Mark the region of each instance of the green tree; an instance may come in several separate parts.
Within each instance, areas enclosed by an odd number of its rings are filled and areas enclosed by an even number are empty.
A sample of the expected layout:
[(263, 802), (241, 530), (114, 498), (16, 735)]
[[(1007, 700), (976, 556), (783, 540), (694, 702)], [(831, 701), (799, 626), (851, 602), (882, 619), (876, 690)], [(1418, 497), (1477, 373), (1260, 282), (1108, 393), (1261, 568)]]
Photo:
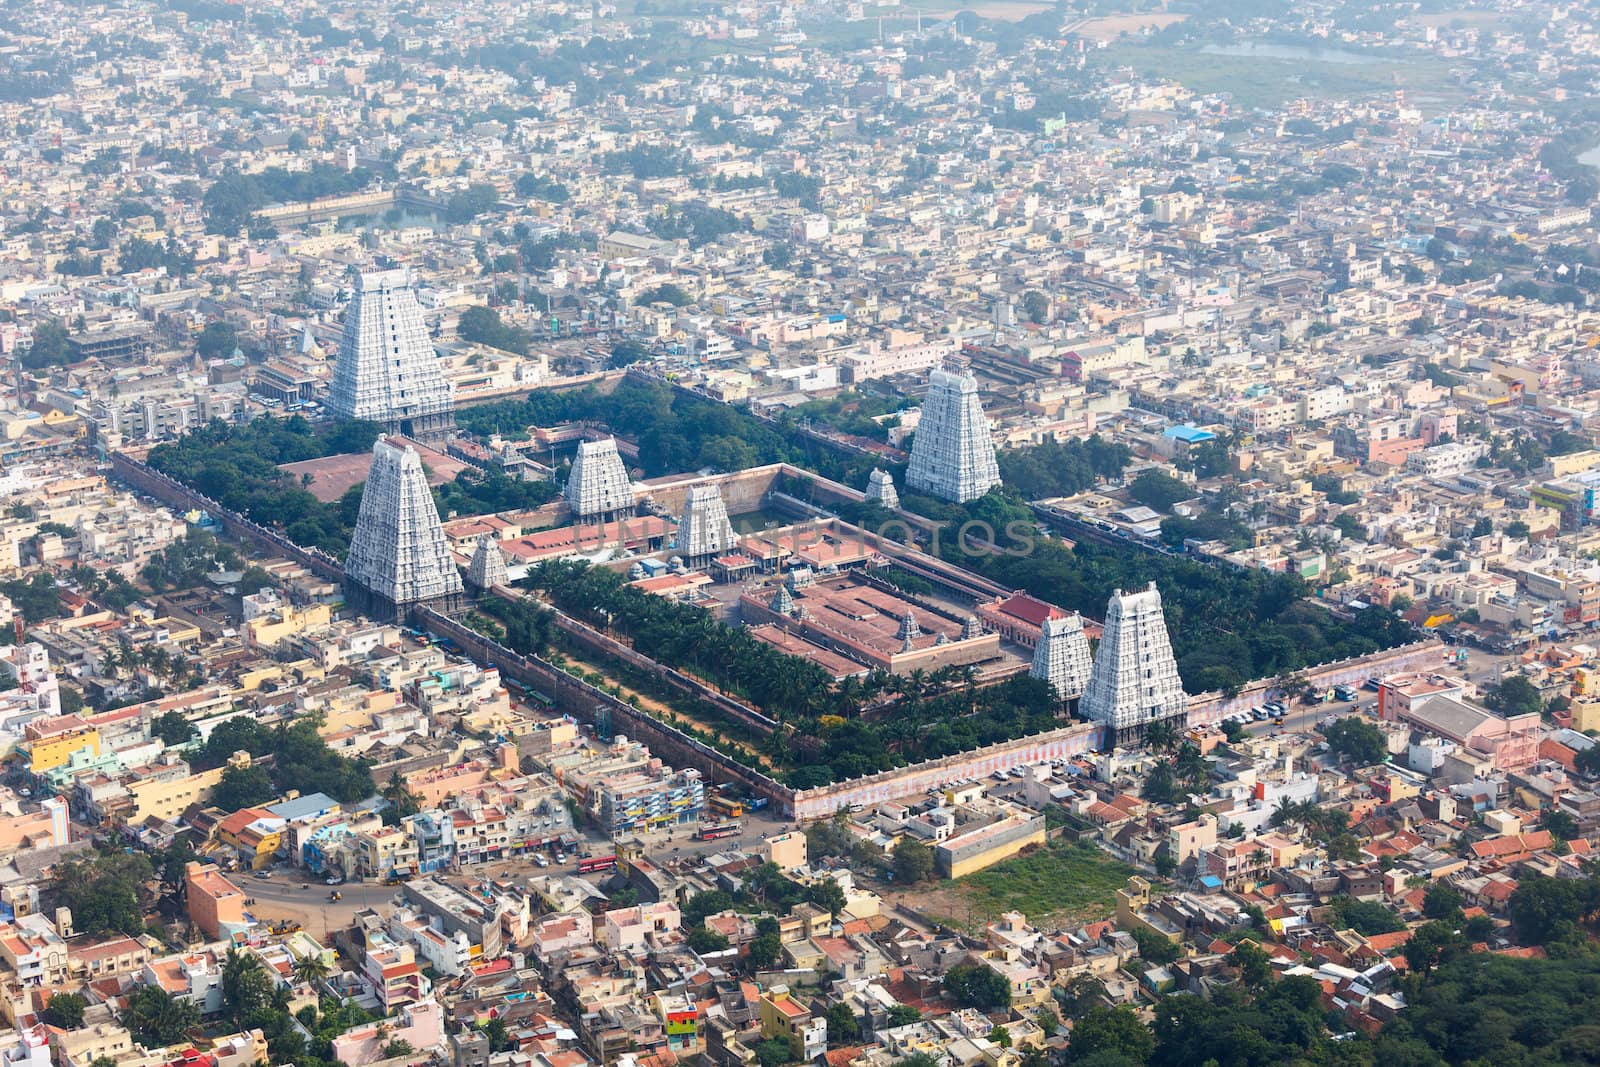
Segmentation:
[(729, 946), (729, 942), (726, 936), (709, 928), (702, 924), (693, 928), (688, 937), (687, 942), (690, 949), (695, 952), (701, 954), (725, 951)]
[(273, 984), (259, 958), (252, 952), (229, 947), (221, 969), (221, 989), (222, 1011), (237, 1029), (244, 1029), (246, 1025), (268, 1002)]
[(1431, 921), (1413, 930), (1403, 950), (1408, 967), (1412, 972), (1425, 975), (1439, 965), (1471, 949), (1469, 941), (1449, 923), (1441, 921)]
[(1190, 485), (1159, 471), (1147, 470), (1134, 479), (1128, 490), (1130, 496), (1137, 502), (1159, 512), (1170, 512), (1174, 504), (1193, 499), (1197, 491)]
[(198, 734), (198, 730), (180, 711), (168, 711), (151, 721), (150, 734), (158, 738), (167, 746), (174, 747), (184, 745)]
[(1492, 709), (1506, 715), (1537, 714), (1542, 710), (1542, 701), (1538, 690), (1525, 676), (1512, 675), (1503, 679), (1498, 685), (1490, 686), (1485, 693), (1484, 703)]
[(1182, 955), (1182, 948), (1166, 937), (1141, 927), (1136, 927), (1131, 932), (1133, 938), (1139, 947), (1139, 956), (1150, 963), (1161, 966), (1175, 962)]
[(232, 324), (219, 320), (207, 324), (199, 336), (197, 343), (197, 353), (204, 358), (227, 358), (240, 345), (237, 330)]
[(921, 1013), (917, 1008), (902, 1004), (896, 1004), (889, 1009), (887, 1013), (888, 1022), (891, 1027), (898, 1027), (912, 1024), (921, 1020)]
[(43, 1021), (50, 1025), (61, 1029), (74, 1030), (82, 1027), (84, 1012), (87, 1005), (86, 999), (77, 993), (63, 992), (52, 995), (42, 1015)]
[(195, 1004), (187, 999), (176, 999), (158, 985), (141, 985), (134, 993), (120, 1019), (136, 1042), (147, 1049), (162, 1048), (176, 1043), (184, 1038), (186, 1031), (199, 1025), (200, 1013)]
[(904, 838), (897, 846), (893, 855), (892, 866), (895, 882), (904, 885), (913, 885), (930, 877), (934, 869), (934, 858), (932, 849), (921, 842)]
[(57, 870), (56, 893), (58, 903), (71, 910), (76, 928), (81, 932), (101, 937), (116, 933), (135, 937), (144, 933), (142, 898), (147, 884), (154, 876), (153, 868), (146, 856), (119, 852), (104, 853), (92, 859), (64, 864)]
[(1323, 730), (1324, 738), (1333, 751), (1359, 765), (1367, 765), (1383, 762), (1388, 754), (1386, 737), (1381, 729), (1374, 724), (1355, 716), (1348, 716), (1338, 720)]
[(253, 764), (248, 767), (229, 767), (224, 771), (218, 784), (212, 792), (210, 803), (221, 810), (231, 812), (272, 802), (278, 798), (279, 794), (267, 769), (260, 764)]
[(1229, 957), (1229, 962), (1239, 970), (1241, 980), (1247, 987), (1256, 988), (1265, 984), (1272, 976), (1270, 957), (1259, 945), (1250, 941), (1241, 941)]
[(752, 971), (768, 970), (778, 961), (782, 950), (782, 943), (777, 934), (757, 936), (750, 944), (747, 951), (747, 963)]
[(383, 1051), (384, 1058), (396, 1058), (410, 1055), (415, 1051), (410, 1042), (402, 1038), (395, 1038), (388, 1042)]
[(857, 1019), (849, 1005), (841, 1001), (835, 1001), (828, 1006), (825, 1015), (829, 1045), (839, 1046), (847, 1044), (855, 1040), (858, 1036), (859, 1026)]
[(1446, 882), (1437, 881), (1428, 886), (1424, 894), (1423, 915), (1428, 919), (1455, 923), (1461, 921), (1463, 898), (1459, 891)]
[(1507, 910), (1516, 936), (1525, 945), (1546, 945), (1550, 942), (1581, 939), (1581, 928), (1600, 907), (1600, 877), (1592, 875), (1582, 879), (1556, 879), (1529, 873), (1523, 877), (1507, 902)]
[(1559, 808), (1552, 808), (1544, 814), (1543, 828), (1549, 831), (1551, 835), (1561, 841), (1569, 841), (1578, 836), (1578, 820)]
[(794, 1060), (789, 1042), (782, 1038), (772, 1038), (758, 1043), (754, 1048), (759, 1067), (782, 1067)]
[(1042, 325), (1046, 320), (1049, 310), (1049, 299), (1041, 292), (1037, 290), (1028, 290), (1024, 295), (1021, 302), (1021, 309), (1031, 322)]
[(502, 1052), (510, 1048), (512, 1044), (506, 1024), (501, 1018), (491, 1018), (482, 1028), (484, 1035), (488, 1038), (491, 1052)]
[(845, 892), (835, 879), (824, 877), (814, 882), (808, 889), (806, 895), (808, 902), (829, 912), (832, 917), (836, 919), (840, 911), (844, 909), (847, 903)]
[(1405, 923), (1390, 909), (1379, 903), (1340, 896), (1332, 900), (1332, 906), (1339, 922), (1365, 936), (1399, 932), (1405, 928)]
[(997, 971), (983, 964), (963, 964), (949, 969), (944, 978), (944, 987), (947, 993), (961, 1005), (974, 1007), (987, 1011), (1010, 1006), (1012, 994), (1009, 980)]
[(1129, 1006), (1120, 1005), (1115, 1007), (1096, 1006), (1088, 1010), (1076, 1023), (1071, 1032), (1066, 1058), (1067, 1064), (1106, 1063), (1146, 1064), (1154, 1050), (1155, 1040), (1151, 1032)]

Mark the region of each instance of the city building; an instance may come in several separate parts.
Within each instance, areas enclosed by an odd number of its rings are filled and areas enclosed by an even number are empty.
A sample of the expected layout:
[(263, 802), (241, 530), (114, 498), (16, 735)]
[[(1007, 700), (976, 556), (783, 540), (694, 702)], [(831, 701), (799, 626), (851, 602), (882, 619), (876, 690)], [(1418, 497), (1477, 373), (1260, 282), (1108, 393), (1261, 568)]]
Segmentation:
[(408, 608), (421, 605), (447, 612), (459, 610), (464, 586), (449, 548), (417, 452), (408, 446), (400, 449), (380, 437), (373, 445), (374, 456), (345, 564), (346, 592), (356, 609), (384, 621), (400, 618)]
[(1001, 482), (994, 446), (978, 394), (977, 379), (956, 361), (947, 360), (945, 367), (930, 373), (930, 385), (916, 430), (906, 477), (907, 488), (954, 502), (965, 502), (982, 496)]
[(428, 444), (448, 437), (454, 429), (453, 401), (450, 384), (442, 373), (407, 270), (400, 269), (359, 274), (345, 318), (343, 336), (330, 387), (328, 410), (337, 419), (373, 421), (382, 424), (387, 432), (400, 434)]
[(1160, 594), (1153, 582), (1144, 590), (1132, 593), (1116, 590), (1108, 603), (1101, 640), (1079, 708), (1083, 717), (1111, 728), (1113, 742), (1121, 745), (1137, 738), (1151, 722), (1183, 718), (1188, 706), (1167, 632)]

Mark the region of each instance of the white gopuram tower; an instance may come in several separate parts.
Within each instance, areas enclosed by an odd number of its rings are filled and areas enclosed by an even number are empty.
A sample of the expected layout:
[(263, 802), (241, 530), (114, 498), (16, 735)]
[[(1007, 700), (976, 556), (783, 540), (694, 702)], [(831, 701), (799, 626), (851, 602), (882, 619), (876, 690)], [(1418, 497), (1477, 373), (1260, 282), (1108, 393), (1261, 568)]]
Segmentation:
[(345, 568), (345, 597), (356, 610), (381, 621), (401, 620), (412, 606), (426, 606), (445, 613), (461, 610), (464, 584), (450, 552), (417, 450), (408, 446), (402, 449), (380, 437), (373, 445), (373, 455)]
[(505, 559), (495, 535), (486, 533), (478, 538), (468, 570), (466, 582), (476, 593), (485, 593), (497, 585), (509, 586), (510, 580)]
[(565, 499), (575, 517), (582, 521), (604, 520), (631, 512), (635, 503), (632, 485), (614, 439), (609, 437), (601, 440), (580, 442), (571, 469), (565, 489)]
[(728, 517), (725, 504), (716, 485), (700, 485), (690, 488), (676, 535), (675, 552), (690, 566), (699, 566), (711, 557), (727, 551), (735, 546), (738, 538)]
[(1089, 720), (1106, 724), (1110, 728), (1114, 745), (1137, 740), (1151, 722), (1185, 717), (1187, 702), (1166, 629), (1160, 594), (1153, 581), (1144, 591), (1128, 593), (1118, 589), (1108, 602), (1102, 637), (1088, 683), (1078, 709)]
[(909, 489), (959, 503), (979, 498), (1001, 482), (992, 436), (978, 396), (977, 381), (959, 360), (950, 360), (930, 374), (930, 386), (916, 430), (905, 481)]
[(891, 510), (899, 507), (899, 498), (891, 474), (881, 469), (874, 469), (870, 474), (867, 488), (865, 492), (865, 499), (867, 503)]
[(449, 381), (444, 377), (405, 269), (359, 274), (354, 295), (345, 315), (342, 339), (329, 393), (328, 410), (335, 419), (372, 421), (382, 424), (388, 433), (399, 434), (431, 444), (447, 437), (454, 431), (453, 399)]
[(1083, 629), (1081, 616), (1075, 612), (1064, 617), (1043, 619), (1041, 637), (1035, 648), (1030, 671), (1031, 676), (1049, 683), (1054, 689), (1057, 700), (1064, 702), (1081, 697), (1088, 683), (1092, 667), (1092, 659), (1087, 637)]

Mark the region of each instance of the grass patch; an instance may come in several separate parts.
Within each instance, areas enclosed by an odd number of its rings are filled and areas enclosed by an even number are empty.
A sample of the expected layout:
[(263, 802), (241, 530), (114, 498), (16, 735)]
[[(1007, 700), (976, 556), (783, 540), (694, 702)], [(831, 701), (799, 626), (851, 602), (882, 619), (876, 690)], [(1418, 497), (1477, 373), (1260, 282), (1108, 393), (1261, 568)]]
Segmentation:
[(1230, 91), (1236, 104), (1248, 108), (1276, 108), (1295, 98), (1363, 98), (1400, 90), (1427, 95), (1437, 109), (1462, 96), (1446, 61), (1422, 57), (1411, 59), (1381, 59), (1362, 64), (1326, 62), (1310, 57), (1288, 59), (1256, 55), (1240, 56), (1205, 53), (1196, 48), (1132, 44), (1116, 44), (1091, 54), (1095, 62), (1107, 67), (1130, 67), (1144, 75), (1171, 79), (1202, 95)]
[(1115, 891), (1126, 887), (1128, 878), (1139, 872), (1094, 846), (1058, 841), (957, 880), (952, 886), (965, 906), (945, 909), (963, 912), (964, 920), (953, 925), (977, 928), (1009, 911), (1021, 911), (1034, 923), (1055, 921), (1086, 922), (1109, 917), (1115, 910)]

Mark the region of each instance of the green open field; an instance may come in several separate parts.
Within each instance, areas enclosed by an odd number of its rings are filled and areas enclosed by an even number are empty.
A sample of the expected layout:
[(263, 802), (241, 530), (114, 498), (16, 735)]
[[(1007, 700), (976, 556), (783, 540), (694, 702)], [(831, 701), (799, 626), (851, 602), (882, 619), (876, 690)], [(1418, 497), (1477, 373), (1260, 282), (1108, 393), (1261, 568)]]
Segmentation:
[(1445, 61), (1426, 58), (1399, 60), (1383, 59), (1361, 64), (1320, 61), (1313, 56), (1293, 59), (1203, 53), (1196, 48), (1117, 43), (1090, 55), (1099, 66), (1130, 67), (1143, 74), (1171, 79), (1200, 94), (1231, 92), (1237, 104), (1247, 108), (1275, 108), (1296, 98), (1370, 97), (1403, 89), (1423, 111), (1438, 111), (1463, 98)]
[(1109, 917), (1115, 911), (1115, 895), (1137, 871), (1092, 845), (1081, 846), (1058, 841), (933, 889), (919, 887), (904, 903), (953, 927), (979, 933), (986, 924), (1008, 911), (1022, 911), (1035, 926), (1067, 926)]

